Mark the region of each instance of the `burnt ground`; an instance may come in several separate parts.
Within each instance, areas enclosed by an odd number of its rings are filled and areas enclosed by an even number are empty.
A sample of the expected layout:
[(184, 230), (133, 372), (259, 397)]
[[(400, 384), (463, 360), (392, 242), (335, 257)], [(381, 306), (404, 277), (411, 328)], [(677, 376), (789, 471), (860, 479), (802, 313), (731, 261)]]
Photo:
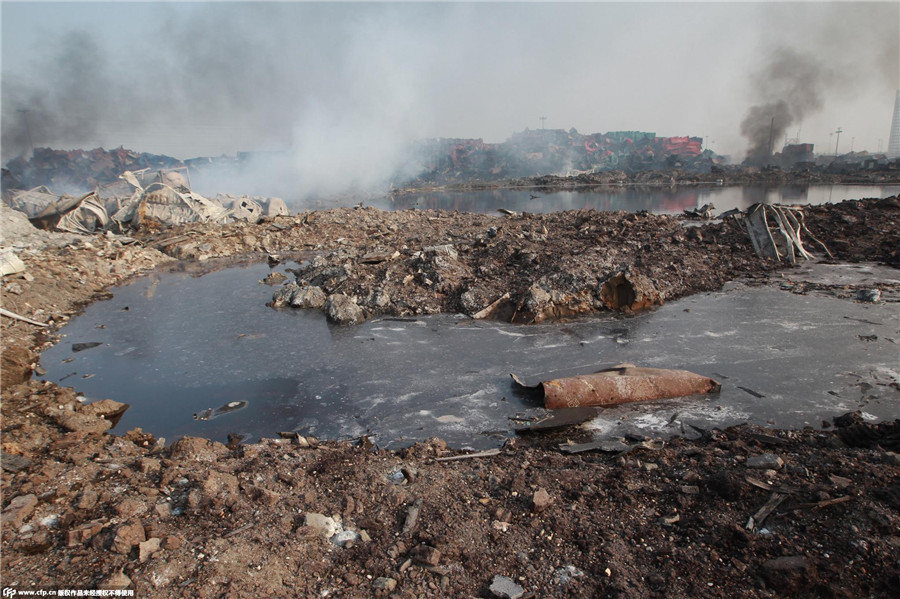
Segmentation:
[[(900, 593), (900, 423), (867, 424), (850, 415), (821, 430), (763, 430), (747, 426), (705, 432), (698, 440), (673, 439), (620, 454), (597, 451), (567, 456), (558, 445), (588, 439), (581, 429), (511, 439), (498, 454), (456, 461), (439, 460), (457, 453), (438, 440), (390, 453), (366, 443), (320, 443), (313, 439), (280, 439), (233, 447), (190, 437), (167, 447), (139, 429), (111, 433), (101, 407), (82, 406), (73, 390), (27, 378), (38, 351), (53, 341), (53, 332), (84, 305), (128, 277), (158, 266), (204, 268), (268, 254), (301, 259), (298, 286), (318, 286), (327, 297), (346, 296), (362, 315), (458, 312), (524, 321), (617, 309), (636, 310), (744, 277), (763, 285), (778, 266), (755, 256), (745, 233), (730, 221), (686, 228), (680, 217), (598, 212), (495, 216), (426, 211), (383, 212), (362, 208), (308, 213), (225, 227), (193, 225), (121, 238), (35, 236), (3, 219), (5, 239), (20, 235), (27, 272), (3, 278), (3, 307), (51, 327), (3, 319), (2, 451), (2, 585), (23, 590), (126, 588), (146, 597), (371, 597), (471, 597), (518, 596), (551, 597), (893, 597)], [(806, 208), (808, 228), (842, 261), (882, 262), (898, 267), (900, 200), (894, 198)]]

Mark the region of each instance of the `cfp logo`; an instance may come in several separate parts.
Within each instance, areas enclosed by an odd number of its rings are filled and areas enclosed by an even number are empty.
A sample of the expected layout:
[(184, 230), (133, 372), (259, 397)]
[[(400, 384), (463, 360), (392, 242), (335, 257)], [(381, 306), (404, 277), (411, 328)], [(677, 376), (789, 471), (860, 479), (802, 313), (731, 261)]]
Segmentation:
[(2, 596), (6, 598), (8, 598), (15, 597), (17, 594), (17, 590), (13, 588), (8, 587), (4, 587), (2, 592)]

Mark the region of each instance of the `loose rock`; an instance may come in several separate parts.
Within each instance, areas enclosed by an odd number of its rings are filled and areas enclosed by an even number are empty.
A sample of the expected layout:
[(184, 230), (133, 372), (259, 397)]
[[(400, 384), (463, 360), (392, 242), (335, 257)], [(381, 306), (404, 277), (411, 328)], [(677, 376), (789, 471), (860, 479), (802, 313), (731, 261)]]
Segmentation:
[(27, 494), (18, 496), (11, 500), (7, 507), (3, 509), (1, 518), (3, 522), (14, 528), (18, 528), (30, 517), (38, 503), (37, 497), (33, 494)]
[(494, 596), (500, 599), (518, 599), (524, 595), (524, 589), (510, 578), (496, 574), (493, 579), (489, 589)]
[(535, 513), (539, 513), (543, 511), (552, 504), (552, 499), (549, 494), (544, 488), (540, 488), (533, 494), (532, 501), (532, 508)]

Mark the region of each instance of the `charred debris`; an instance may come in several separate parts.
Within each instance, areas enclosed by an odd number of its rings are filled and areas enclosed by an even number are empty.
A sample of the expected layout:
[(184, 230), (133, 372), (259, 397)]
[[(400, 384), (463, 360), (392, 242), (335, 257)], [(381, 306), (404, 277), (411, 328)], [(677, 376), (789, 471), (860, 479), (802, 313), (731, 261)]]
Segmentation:
[[(782, 151), (749, 158), (739, 165), (703, 146), (703, 138), (690, 136), (659, 137), (655, 132), (629, 131), (583, 134), (574, 129), (524, 129), (501, 143), (487, 143), (482, 139), (437, 138), (421, 140), (408, 145), (396, 174), (385, 174), (384, 189), (400, 193), (406, 188), (458, 185), (467, 188), (485, 186), (557, 187), (562, 188), (597, 185), (741, 184), (762, 182), (889, 183), (900, 181), (900, 159), (888, 160), (883, 153), (853, 152), (838, 156), (815, 155), (813, 143), (786, 143)], [(157, 174), (174, 171), (184, 174), (190, 188), (188, 172), (213, 177), (271, 171), (273, 165), (290, 162), (290, 152), (239, 152), (233, 156), (201, 157), (181, 160), (168, 156), (137, 152), (121, 147), (111, 150), (58, 150), (36, 147), (30, 159), (20, 156), (8, 162), (2, 170), (2, 190), (7, 198), (12, 191), (35, 190), (75, 196), (96, 190), (101, 197), (131, 195), (119, 176), (126, 171), (134, 172), (145, 184)]]

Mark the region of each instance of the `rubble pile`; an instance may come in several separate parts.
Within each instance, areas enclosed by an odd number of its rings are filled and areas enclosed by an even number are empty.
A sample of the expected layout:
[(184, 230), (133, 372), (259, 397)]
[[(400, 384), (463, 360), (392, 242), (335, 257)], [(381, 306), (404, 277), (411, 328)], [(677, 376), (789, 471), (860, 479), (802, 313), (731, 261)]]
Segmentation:
[[(292, 230), (302, 241), (305, 228), (331, 227), (345, 221), (346, 225), (332, 234), (344, 237), (337, 248), (321, 252), (298, 269), (296, 279), (276, 292), (272, 305), (309, 307), (309, 293), (327, 297), (341, 295), (369, 316), (381, 314), (405, 315), (447, 312), (526, 323), (611, 309), (636, 311), (700, 288), (714, 289), (736, 273), (751, 271), (743, 239), (726, 224), (708, 225), (701, 235), (688, 238), (679, 219), (656, 215), (579, 211), (549, 214), (518, 214), (502, 217), (434, 211), (385, 213), (369, 208), (297, 216), (301, 228)], [(696, 274), (688, 256), (701, 251), (719, 267), (717, 275)], [(323, 249), (326, 244), (316, 244), (308, 249)]]
[(27, 214), (34, 225), (45, 230), (88, 234), (105, 231), (120, 233), (145, 227), (158, 228), (193, 222), (201, 222), (222, 224), (238, 220), (255, 223), (265, 218), (290, 214), (282, 198), (275, 197), (220, 195), (211, 200), (190, 190), (184, 177), (178, 171), (160, 171), (153, 173), (134, 173), (126, 171), (120, 175), (121, 183), (130, 185), (129, 194), (103, 198), (98, 190), (78, 196), (56, 196), (43, 186), (30, 190), (11, 190), (6, 194), (9, 206)]
[[(143, 236), (142, 240), (176, 258), (204, 260), (259, 253), (300, 261), (294, 277), (274, 292), (272, 306), (323, 309), (337, 322), (351, 323), (383, 314), (399, 316), (445, 312), (524, 323), (606, 311), (634, 312), (692, 293), (717, 289), (732, 278), (777, 267), (777, 261), (757, 258), (744, 226), (730, 218), (686, 227), (686, 217), (638, 213), (575, 211), (547, 214), (513, 214), (502, 216), (429, 210), (385, 212), (369, 207), (356, 207), (281, 216), (254, 225), (239, 222), (211, 231), (200, 225), (190, 225)], [(900, 215), (894, 199), (807, 208), (806, 224), (826, 246), (852, 235), (854, 225), (877, 228), (879, 234), (859, 243), (868, 260), (889, 262), (899, 246)], [(866, 222), (860, 225), (850, 215), (864, 210)]]
[(121, 173), (127, 171), (172, 169), (185, 166), (180, 160), (168, 156), (137, 152), (120, 147), (113, 150), (98, 148), (91, 150), (56, 150), (49, 148), (35, 148), (29, 161), (20, 156), (9, 161), (3, 171), (3, 191), (14, 189), (29, 189), (45, 185), (57, 193), (82, 193), (117, 182)]
[(820, 239), (824, 236), (829, 238), (828, 246), (836, 259), (849, 262), (878, 261), (900, 269), (900, 244), (897, 233), (900, 229), (900, 197), (895, 196), (882, 199), (854, 200), (845, 201), (835, 205), (826, 205), (806, 207), (806, 223), (812, 233)]
[[(502, 597), (506, 596), (579, 597), (893, 597), (900, 591), (896, 546), (900, 517), (899, 422), (868, 424), (859, 413), (824, 423), (825, 430), (781, 431), (748, 426), (698, 432), (696, 440), (628, 438), (612, 450), (599, 446), (569, 455), (592, 438), (579, 427), (510, 439), (501, 449), (474, 454), (450, 449), (438, 438), (398, 451), (381, 450), (369, 436), (338, 444), (295, 435), (240, 445), (187, 437), (170, 444), (139, 429), (121, 432), (112, 425), (130, 399), (89, 402), (70, 389), (28, 378), (40, 349), (54, 342), (53, 333), (84, 304), (102, 296), (108, 287), (178, 257), (186, 269), (220, 258), (298, 259), (295, 300), (354, 318), (380, 313), (423, 313), (442, 309), (529, 321), (585, 310), (622, 309), (720, 285), (726, 278), (784, 266), (757, 256), (743, 227), (727, 222), (686, 223), (682, 217), (576, 211), (552, 215), (513, 214), (493, 216), (431, 211), (384, 212), (360, 208), (277, 216), (220, 225), (199, 222), (137, 230), (132, 238), (105, 233), (77, 235), (34, 230), (25, 217), (3, 207), (3, 241), (18, 252), (26, 269), (3, 276), (3, 307), (38, 324), (2, 317), (1, 572), (4, 586), (17, 592), (63, 589), (134, 591), (134, 596)], [(806, 209), (806, 225), (841, 260), (892, 261), (900, 244), (900, 204), (897, 197)]]

